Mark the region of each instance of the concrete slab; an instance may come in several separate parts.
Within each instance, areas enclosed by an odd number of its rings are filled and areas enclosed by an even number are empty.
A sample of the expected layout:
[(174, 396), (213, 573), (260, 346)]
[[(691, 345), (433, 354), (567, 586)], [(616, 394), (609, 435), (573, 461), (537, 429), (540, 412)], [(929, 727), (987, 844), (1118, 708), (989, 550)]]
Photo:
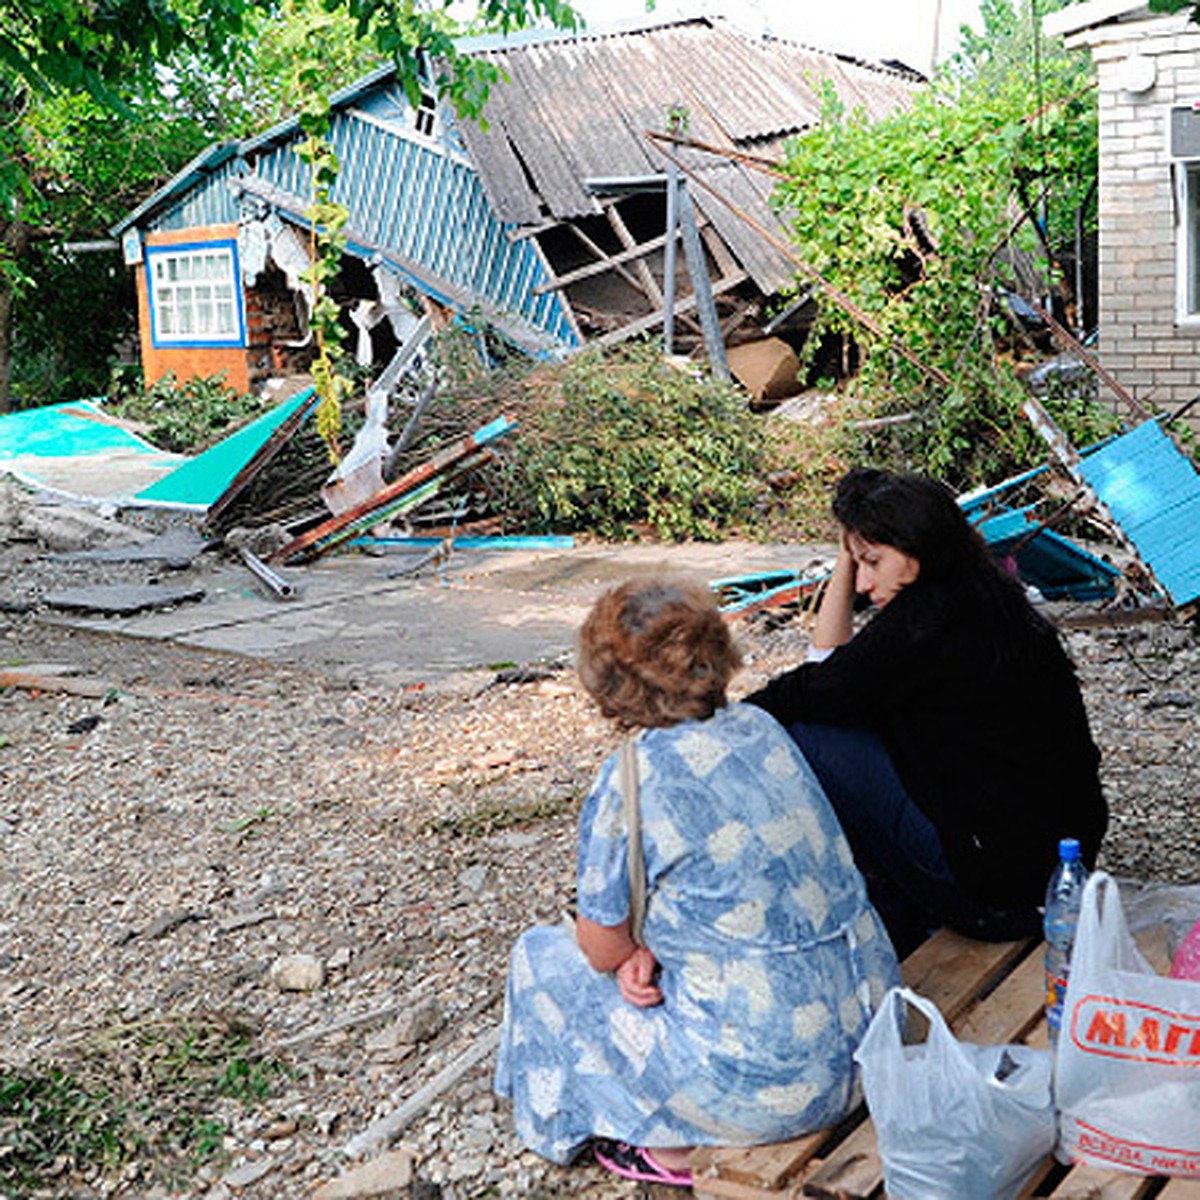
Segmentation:
[(390, 686), (427, 684), (464, 670), (569, 659), (579, 626), (597, 595), (627, 578), (671, 574), (703, 583), (723, 576), (806, 566), (817, 552), (833, 555), (833, 546), (739, 543), (667, 545), (583, 545), (567, 551), (456, 551), (440, 573), (431, 566), (415, 576), (389, 580), (383, 575), (396, 561), (359, 555), (327, 556), (308, 566), (279, 570), (299, 590), (298, 598), (283, 602), (265, 596), (248, 570), (225, 563), (203, 575), (204, 602), (167, 611), (104, 619), (84, 616), (45, 618), (129, 636), (168, 639), (189, 645), (313, 667), (333, 676)]
[(50, 553), (46, 556), (52, 560), (72, 562), (95, 561), (122, 562), (162, 562), (179, 570), (187, 566), (209, 545), (209, 540), (191, 527), (182, 526), (166, 530), (161, 534), (122, 546)]
[(93, 613), (98, 612), (116, 616), (130, 616), (144, 611), (174, 606), (202, 599), (205, 594), (203, 587), (195, 586), (170, 587), (150, 585), (144, 586), (120, 584), (116, 585), (96, 585), (56, 591), (44, 596), (44, 603), (52, 609)]

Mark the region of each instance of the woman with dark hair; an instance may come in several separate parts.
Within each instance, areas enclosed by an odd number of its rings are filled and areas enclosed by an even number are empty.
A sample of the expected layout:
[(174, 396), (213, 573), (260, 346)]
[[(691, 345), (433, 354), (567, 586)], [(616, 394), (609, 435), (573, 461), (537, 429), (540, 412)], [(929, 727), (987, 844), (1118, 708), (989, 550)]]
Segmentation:
[(626, 583), (600, 598), (581, 629), (579, 677), (604, 714), (635, 734), (640, 835), (647, 899), (640, 944), (631, 923), (630, 845), (618, 751), (603, 764), (579, 818), (576, 928), (534, 927), (521, 936), (512, 953), (495, 1087), (512, 1101), (516, 1131), (527, 1145), (554, 1162), (569, 1163), (590, 1145), (598, 1163), (629, 1178), (687, 1186), (689, 1149), (698, 1144), (755, 1144), (785, 1139), (835, 1123), (858, 1101), (852, 1056), (883, 994), (898, 978), (896, 959), (827, 800), (787, 733), (760, 708), (726, 703), (727, 683), (741, 660), (709, 591), (685, 583)]
[[(1074, 669), (1052, 624), (1033, 608), (1016, 576), (995, 562), (947, 489), (926, 477), (861, 468), (848, 472), (837, 488), (832, 508), (842, 530), (840, 552), (817, 614), (809, 660), (747, 698), (784, 723), (823, 785), (844, 827), (874, 902), (901, 957), (940, 924), (989, 941), (1029, 935), (1040, 929), (1039, 907), (1063, 836), (1078, 837), (1091, 866), (1108, 822), (1098, 776), (1099, 754), (1092, 740)], [(867, 596), (878, 612), (856, 633), (852, 625), (855, 595)]]

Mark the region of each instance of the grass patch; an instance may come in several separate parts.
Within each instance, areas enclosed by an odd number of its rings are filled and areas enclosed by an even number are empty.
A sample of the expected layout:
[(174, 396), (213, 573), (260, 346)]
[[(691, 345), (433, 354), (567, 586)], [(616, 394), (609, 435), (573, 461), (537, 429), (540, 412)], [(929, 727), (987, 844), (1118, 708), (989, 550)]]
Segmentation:
[(96, 1181), (119, 1171), (127, 1181), (132, 1173), (142, 1182), (179, 1183), (205, 1163), (221, 1160), (230, 1109), (258, 1106), (271, 1094), (283, 1068), (256, 1050), (256, 1030), (246, 1022), (222, 1013), (167, 1016), (114, 1026), (88, 1035), (66, 1049), (57, 1061), (10, 1070), (0, 1067), (0, 1193), (15, 1198), (63, 1188), (68, 1180)]
[(551, 820), (578, 811), (579, 799), (573, 795), (547, 797), (513, 803), (500, 799), (487, 799), (466, 814), (435, 819), (426, 826), (426, 832), (472, 838), (488, 836), (508, 829), (528, 826)]

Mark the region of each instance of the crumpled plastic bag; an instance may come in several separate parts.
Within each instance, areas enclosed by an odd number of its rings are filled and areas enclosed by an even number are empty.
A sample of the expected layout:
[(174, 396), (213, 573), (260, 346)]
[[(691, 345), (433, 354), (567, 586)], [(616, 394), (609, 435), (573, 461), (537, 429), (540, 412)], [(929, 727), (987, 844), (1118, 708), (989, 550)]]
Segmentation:
[[(1056, 1125), (1051, 1088), (1051, 1057), (1049, 1052), (1020, 1045), (980, 1046), (955, 1040), (936, 1005), (907, 988), (892, 988), (880, 1006), (854, 1058), (860, 1063), (867, 1105), (875, 1125), (888, 1197), (900, 1200), (1013, 1200), (1055, 1144)], [(926, 1015), (930, 1031), (924, 1044), (905, 1046), (901, 1040), (907, 1004)]]

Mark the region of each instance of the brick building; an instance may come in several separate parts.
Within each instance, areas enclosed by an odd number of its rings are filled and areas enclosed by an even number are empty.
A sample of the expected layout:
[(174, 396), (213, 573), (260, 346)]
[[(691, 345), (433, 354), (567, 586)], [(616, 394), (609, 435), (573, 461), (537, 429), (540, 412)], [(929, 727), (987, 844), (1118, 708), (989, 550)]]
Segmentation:
[[(1200, 392), (1200, 26), (1190, 21), (1190, 9), (1175, 15), (1152, 14), (1147, 4), (1120, 0), (1088, 0), (1047, 15), (1042, 24), (1047, 34), (1064, 34), (1068, 48), (1086, 48), (1096, 64), (1099, 92), (1099, 353), (1104, 366), (1139, 400), (1168, 413), (1176, 413)], [(1200, 417), (1199, 405), (1188, 413), (1194, 427)]]

